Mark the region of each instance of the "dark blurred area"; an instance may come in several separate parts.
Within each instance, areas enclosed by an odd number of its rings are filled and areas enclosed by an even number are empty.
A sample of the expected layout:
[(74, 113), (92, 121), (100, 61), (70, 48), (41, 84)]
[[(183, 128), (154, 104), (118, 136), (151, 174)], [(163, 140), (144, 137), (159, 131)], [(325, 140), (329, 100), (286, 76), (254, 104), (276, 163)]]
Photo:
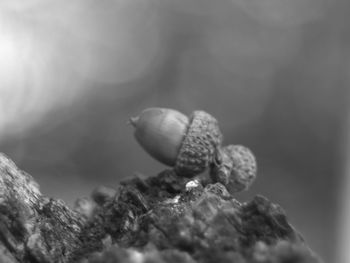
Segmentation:
[(6, 153), (23, 169), (33, 175), (40, 184), (42, 193), (62, 199), (72, 205), (77, 197), (86, 196), (98, 185), (118, 186), (120, 180), (137, 172), (153, 176), (165, 167), (147, 155), (135, 141), (132, 128), (127, 125), (128, 118), (149, 107), (175, 108), (187, 114), (200, 108), (217, 117), (225, 138), (225, 144), (242, 144), (249, 147), (256, 154), (259, 170), (258, 177), (250, 191), (236, 195), (239, 200), (248, 200), (258, 193), (283, 206), (292, 222), (313, 249), (327, 262), (333, 262), (337, 257), (338, 219), (344, 174), (344, 145), (347, 141), (348, 86), (350, 82), (350, 33), (348, 13), (350, 3), (344, 0), (327, 1), (319, 0), (164, 0), (120, 0), (32, 1), (5, 0), (0, 3), (0, 151)]

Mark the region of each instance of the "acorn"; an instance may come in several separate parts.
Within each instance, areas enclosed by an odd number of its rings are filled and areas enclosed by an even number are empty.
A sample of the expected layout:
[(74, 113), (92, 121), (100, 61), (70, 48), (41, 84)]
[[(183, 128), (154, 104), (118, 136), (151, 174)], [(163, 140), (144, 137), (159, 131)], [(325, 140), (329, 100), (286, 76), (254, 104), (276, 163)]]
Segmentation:
[(256, 177), (257, 173), (257, 167), (256, 160), (253, 154), (247, 147), (240, 145), (229, 145), (220, 149), (217, 156), (220, 160), (213, 163), (210, 170), (210, 176), (213, 182), (216, 183), (218, 182), (226, 186), (227, 189), (231, 194), (245, 190), (247, 190), (254, 181)]
[(214, 160), (222, 141), (222, 134), (219, 129), (217, 120), (209, 114), (203, 111), (195, 111), (188, 117), (176, 110), (163, 108), (150, 108), (141, 112), (139, 116), (130, 118), (130, 122), (135, 128), (134, 134), (136, 139), (143, 148), (153, 157), (164, 164), (173, 167), (175, 172), (179, 175), (188, 177), (192, 177), (205, 171)]

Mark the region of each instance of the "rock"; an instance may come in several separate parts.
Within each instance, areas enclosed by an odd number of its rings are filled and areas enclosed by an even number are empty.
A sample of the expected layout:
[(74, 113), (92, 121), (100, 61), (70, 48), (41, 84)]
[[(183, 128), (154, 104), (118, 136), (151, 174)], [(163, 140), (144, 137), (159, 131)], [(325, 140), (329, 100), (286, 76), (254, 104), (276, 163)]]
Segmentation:
[(70, 209), (61, 201), (48, 198), (41, 195), (38, 185), (30, 175), (18, 169), (12, 161), (2, 153), (0, 157), (0, 262), (65, 262), (80, 245), (79, 235), (83, 226), (83, 222), (80, 215), (76, 212)]
[(305, 243), (301, 235), (290, 225), (282, 208), (261, 195), (246, 203), (239, 203), (221, 183), (202, 185), (203, 181), (180, 178), (170, 170), (165, 171), (154, 177), (146, 177), (138, 175), (121, 183), (119, 190), (100, 187), (92, 193), (92, 199), (84, 198), (77, 202), (76, 210), (67, 207), (62, 201), (51, 199), (41, 195), (38, 185), (31, 176), (20, 170), (5, 155), (0, 154), (0, 262), (16, 263), (23, 262), (82, 262), (89, 263), (110, 262), (149, 263), (178, 262), (193, 263), (198, 262), (273, 263), (312, 263), (321, 262)]

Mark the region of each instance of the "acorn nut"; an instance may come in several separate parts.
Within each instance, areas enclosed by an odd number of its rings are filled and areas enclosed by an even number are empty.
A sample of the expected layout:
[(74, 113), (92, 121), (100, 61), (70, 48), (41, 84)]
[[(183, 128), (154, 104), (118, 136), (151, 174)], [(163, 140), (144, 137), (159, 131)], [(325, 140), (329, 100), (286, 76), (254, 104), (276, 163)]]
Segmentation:
[(220, 159), (220, 163), (218, 163), (211, 165), (210, 174), (211, 179), (216, 183), (216, 181), (226, 186), (227, 189), (231, 194), (245, 190), (247, 190), (256, 178), (257, 170), (257, 166), (255, 158), (252, 152), (247, 148), (243, 146), (239, 145), (229, 145), (221, 148), (219, 153)]
[(189, 117), (173, 109), (159, 108), (150, 108), (141, 112), (140, 116), (130, 118), (130, 122), (135, 128), (135, 138), (144, 149), (154, 158), (166, 165), (174, 167), (175, 172), (179, 175), (190, 177), (194, 176), (206, 170), (213, 161), (218, 150), (222, 142), (222, 135), (218, 127), (217, 120), (209, 114), (203, 111), (194, 111)]

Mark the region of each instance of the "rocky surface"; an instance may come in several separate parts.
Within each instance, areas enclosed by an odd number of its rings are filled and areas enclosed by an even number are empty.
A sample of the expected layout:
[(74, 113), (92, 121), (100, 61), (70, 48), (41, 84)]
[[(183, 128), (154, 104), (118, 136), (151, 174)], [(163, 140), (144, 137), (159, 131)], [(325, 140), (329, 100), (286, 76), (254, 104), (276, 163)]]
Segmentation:
[(289, 224), (282, 208), (261, 196), (257, 196), (249, 202), (239, 203), (220, 183), (204, 185), (198, 181), (178, 177), (171, 171), (165, 171), (154, 177), (145, 177), (139, 175), (122, 182), (119, 189), (100, 187), (93, 192), (90, 198), (79, 199), (74, 210), (66, 206), (62, 201), (49, 198), (41, 195), (37, 184), (31, 176), (17, 168), (3, 153), (0, 157), (0, 262), (12, 263), (17, 262), (82, 262), (86, 263), (109, 262), (128, 262), (132, 263), (149, 262), (223, 262), (246, 263), (312, 263), (321, 262), (308, 247), (299, 233)]

